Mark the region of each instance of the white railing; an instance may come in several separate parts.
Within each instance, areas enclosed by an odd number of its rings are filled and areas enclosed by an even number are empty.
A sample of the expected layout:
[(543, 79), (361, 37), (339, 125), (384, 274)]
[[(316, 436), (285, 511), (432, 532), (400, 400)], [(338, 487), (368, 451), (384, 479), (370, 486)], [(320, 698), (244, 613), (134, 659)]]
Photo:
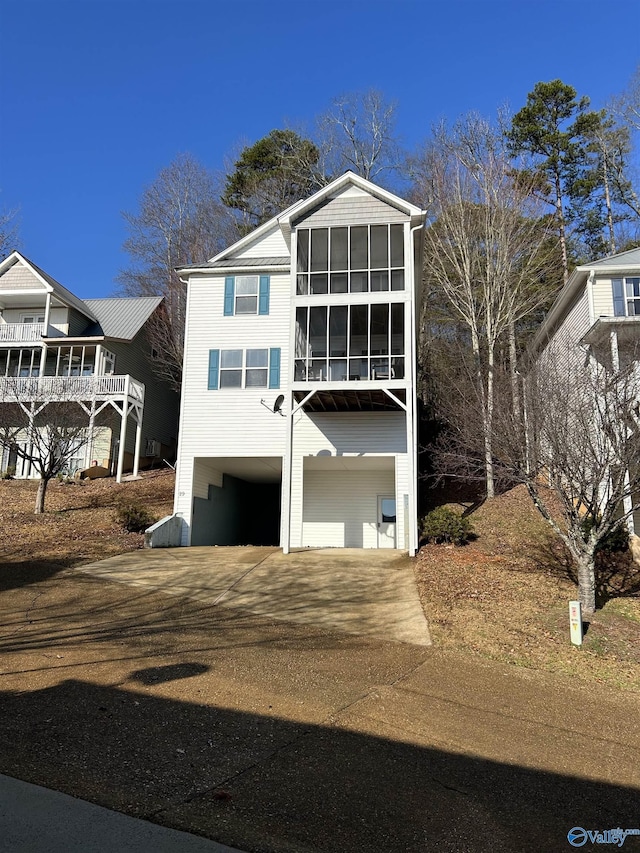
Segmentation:
[(124, 397), (127, 392), (130, 399), (143, 403), (145, 390), (143, 383), (127, 375), (92, 376), (73, 377), (0, 377), (0, 402), (25, 401), (63, 401), (102, 399), (113, 397)]
[(5, 323), (0, 325), (0, 342), (32, 342), (41, 340), (45, 330), (44, 323)]

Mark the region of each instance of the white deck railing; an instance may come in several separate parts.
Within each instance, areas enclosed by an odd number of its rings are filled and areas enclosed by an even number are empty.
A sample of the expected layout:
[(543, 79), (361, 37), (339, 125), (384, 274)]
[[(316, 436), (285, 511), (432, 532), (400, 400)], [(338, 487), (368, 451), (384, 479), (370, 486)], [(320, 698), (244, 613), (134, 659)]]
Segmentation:
[(0, 342), (32, 342), (41, 340), (45, 330), (44, 323), (4, 323), (0, 325)]
[(70, 377), (0, 377), (0, 401), (6, 402), (17, 401), (64, 401), (118, 398), (122, 398), (127, 392), (130, 399), (143, 403), (145, 390), (144, 384), (127, 375), (109, 375), (99, 376)]

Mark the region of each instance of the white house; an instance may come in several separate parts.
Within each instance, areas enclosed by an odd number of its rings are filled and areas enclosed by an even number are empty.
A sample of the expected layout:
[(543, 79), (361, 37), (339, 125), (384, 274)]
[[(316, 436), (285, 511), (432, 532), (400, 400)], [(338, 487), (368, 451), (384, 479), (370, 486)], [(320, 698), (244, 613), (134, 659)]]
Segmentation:
[(206, 263), (179, 270), (188, 288), (187, 318), (175, 504), (175, 512), (182, 520), (182, 545), (275, 544), (283, 548), (316, 547), (396, 548), (415, 553), (418, 546), (416, 495), (416, 315), (421, 277), (424, 211), (349, 171), (308, 199), (297, 203)]
[[(137, 472), (139, 464), (148, 465), (157, 457), (174, 456), (177, 437), (178, 395), (155, 376), (146, 329), (149, 321), (160, 308), (162, 297), (80, 299), (23, 255), (15, 250), (0, 265), (0, 420), (10, 424), (12, 407), (21, 406), (25, 412), (47, 412), (46, 406), (63, 404), (86, 422), (86, 439), (78, 442), (76, 457), (69, 460), (69, 472), (97, 464), (113, 471), (119, 480), (126, 469)], [(37, 476), (30, 458), (16, 453), (16, 442), (8, 446), (0, 446), (0, 471), (10, 470), (18, 477)]]
[[(531, 352), (539, 358), (556, 349), (566, 351), (574, 350), (578, 359), (593, 358), (613, 374), (630, 375), (640, 389), (640, 247), (576, 267), (548, 314), (532, 343)], [(628, 515), (628, 526), (632, 534), (640, 532), (640, 511), (631, 512), (632, 508), (640, 505), (640, 495), (628, 495), (625, 501), (625, 511)], [(638, 393), (636, 409), (628, 423), (640, 428), (640, 395)]]

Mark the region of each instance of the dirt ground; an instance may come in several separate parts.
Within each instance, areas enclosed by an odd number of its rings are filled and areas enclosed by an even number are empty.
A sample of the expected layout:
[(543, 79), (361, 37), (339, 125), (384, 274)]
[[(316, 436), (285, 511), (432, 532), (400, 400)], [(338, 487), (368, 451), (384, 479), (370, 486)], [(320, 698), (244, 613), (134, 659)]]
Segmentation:
[[(640, 691), (640, 570), (628, 560), (619, 561), (601, 593), (601, 607), (590, 622), (582, 648), (572, 647), (568, 637), (568, 601), (576, 596), (576, 587), (564, 555), (535, 511), (523, 489), (514, 489), (481, 506), (470, 516), (478, 539), (461, 548), (439, 545), (424, 546), (415, 561), (416, 579), (435, 645), (532, 669), (561, 673), (626, 689)], [(0, 590), (13, 587), (21, 577), (32, 582), (52, 577), (64, 569), (143, 547), (143, 535), (125, 532), (115, 520), (115, 510), (120, 500), (133, 500), (143, 504), (156, 519), (172, 512), (174, 476), (171, 470), (146, 472), (141, 480), (118, 485), (111, 479), (68, 484), (55, 481), (49, 486), (45, 515), (33, 515), (36, 483), (16, 480), (0, 482)]]

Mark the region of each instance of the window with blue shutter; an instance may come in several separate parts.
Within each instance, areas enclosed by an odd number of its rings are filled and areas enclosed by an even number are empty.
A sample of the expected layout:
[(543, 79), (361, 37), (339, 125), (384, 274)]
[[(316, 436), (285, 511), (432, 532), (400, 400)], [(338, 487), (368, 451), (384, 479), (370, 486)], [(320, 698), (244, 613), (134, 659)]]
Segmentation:
[(278, 389), (280, 386), (280, 358), (281, 352), (280, 348), (270, 348), (269, 367), (269, 389)]
[(258, 313), (261, 315), (269, 315), (270, 277), (267, 275), (260, 275), (259, 292), (259, 309)]
[(614, 312), (614, 316), (625, 316), (626, 312), (625, 307), (625, 299), (623, 281), (620, 277), (620, 279), (612, 279), (613, 300)]
[(219, 386), (219, 371), (220, 351), (216, 349), (217, 350), (209, 350), (208, 387), (209, 390), (217, 390)]
[(270, 293), (270, 275), (243, 275), (241, 276), (225, 276), (224, 299), (224, 316), (249, 315), (269, 315)]

